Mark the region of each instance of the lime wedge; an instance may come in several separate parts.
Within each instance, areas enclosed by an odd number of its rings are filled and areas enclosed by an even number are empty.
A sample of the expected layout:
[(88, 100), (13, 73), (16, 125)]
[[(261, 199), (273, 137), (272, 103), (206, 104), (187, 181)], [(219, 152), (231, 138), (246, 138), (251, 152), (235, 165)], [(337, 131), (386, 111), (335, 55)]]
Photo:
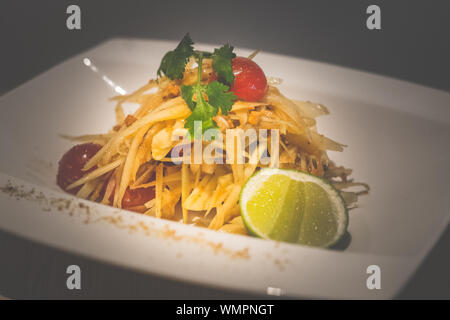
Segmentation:
[(337, 190), (325, 180), (299, 171), (271, 168), (260, 170), (249, 179), (241, 191), (240, 200), (241, 215), (245, 225), (251, 234), (262, 238), (320, 247), (328, 247), (334, 244), (345, 234), (348, 223), (348, 216), (347, 209), (342, 198)]

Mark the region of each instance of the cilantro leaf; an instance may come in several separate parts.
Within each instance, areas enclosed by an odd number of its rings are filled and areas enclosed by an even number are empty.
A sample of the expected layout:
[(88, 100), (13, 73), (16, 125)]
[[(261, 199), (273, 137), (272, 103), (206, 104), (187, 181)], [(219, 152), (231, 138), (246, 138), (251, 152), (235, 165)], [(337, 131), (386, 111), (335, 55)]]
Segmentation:
[(193, 44), (194, 44), (189, 34), (190, 33), (187, 33), (180, 42), (175, 51), (181, 53), (188, 58), (192, 55), (194, 54)]
[(185, 66), (184, 60), (178, 58), (176, 53), (174, 52), (176, 51), (168, 51), (164, 56), (162, 60), (159, 68), (157, 72), (157, 74), (160, 78), (163, 74), (165, 75), (172, 79), (174, 79), (182, 76)]
[(182, 79), (184, 70), (187, 63), (190, 57), (194, 54), (193, 43), (192, 39), (190, 37), (189, 33), (187, 33), (175, 49), (166, 53), (163, 58), (157, 72), (157, 75), (160, 76), (163, 74), (173, 80), (176, 79)]
[(194, 86), (190, 86), (182, 85), (181, 90), (181, 95), (184, 100), (185, 100), (189, 108), (193, 111), (195, 107), (195, 103), (193, 100), (193, 96), (195, 91), (195, 87)]
[(218, 49), (214, 49), (213, 58), (213, 66), (214, 70), (217, 75), (222, 77), (226, 82), (231, 84), (234, 80), (234, 75), (232, 69), (232, 65), (231, 60), (236, 56), (233, 52), (233, 47), (227, 44)]
[(229, 88), (228, 86), (221, 83), (217, 81), (212, 81), (206, 88), (206, 93), (208, 96), (208, 102), (217, 109), (220, 108), (223, 114), (227, 115), (230, 110), (231, 110), (232, 106), (237, 99), (233, 92), (228, 92)]
[[(201, 97), (197, 102), (195, 107), (191, 115), (187, 118), (185, 123), (185, 127), (188, 128), (191, 135), (191, 137), (196, 137), (200, 136), (207, 130), (211, 128), (217, 128), (216, 124), (212, 118), (217, 114), (217, 109), (212, 106)], [(195, 126), (195, 121), (201, 121), (201, 132), (198, 130), (199, 128)]]
[[(221, 77), (230, 82), (234, 81), (234, 75), (232, 71), (231, 60), (234, 56), (233, 49), (230, 45), (226, 45), (219, 49), (215, 49), (213, 54), (201, 51), (193, 51), (191, 42), (187, 47), (181, 43), (174, 51), (167, 53), (163, 60), (161, 68), (164, 73), (169, 76), (169, 69), (163, 69), (166, 67), (165, 63), (173, 62), (185, 54), (186, 57), (194, 56), (197, 60), (198, 65), (197, 72), (198, 72), (196, 84), (189, 86), (183, 85), (181, 88), (181, 95), (192, 112), (185, 122), (185, 128), (188, 128), (190, 135), (196, 138), (203, 135), (206, 130), (213, 128), (217, 128), (217, 125), (213, 119), (220, 109), (225, 116), (230, 111), (234, 102), (237, 98), (232, 92), (228, 92), (230, 87), (217, 81), (214, 81), (206, 85), (201, 83), (202, 67), (202, 63), (204, 56), (213, 57), (213, 66), (216, 73)], [(201, 128), (195, 124), (197, 120), (201, 123)], [(208, 95), (208, 101), (205, 100), (204, 94)], [(185, 66), (184, 62), (181, 77)], [(196, 96), (195, 102), (194, 95)]]

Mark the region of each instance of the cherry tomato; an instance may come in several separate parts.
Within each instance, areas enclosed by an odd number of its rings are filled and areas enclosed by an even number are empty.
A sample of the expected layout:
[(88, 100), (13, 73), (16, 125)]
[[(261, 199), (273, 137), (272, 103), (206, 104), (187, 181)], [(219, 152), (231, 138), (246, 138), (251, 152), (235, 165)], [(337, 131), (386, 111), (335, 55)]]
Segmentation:
[[(126, 190), (124, 195), (122, 199), (122, 208), (125, 209), (142, 213), (148, 210), (144, 206), (145, 203), (155, 198), (155, 189), (154, 187), (131, 189), (128, 187)], [(113, 202), (114, 198), (114, 190), (109, 198), (110, 206)]]
[[(67, 186), (68, 186), (90, 172), (96, 169), (96, 166), (86, 171), (81, 170), (85, 165), (102, 147), (101, 145), (90, 143), (85, 143), (73, 147), (65, 153), (59, 162), (59, 165), (57, 177), (57, 184), (64, 190), (75, 195), (82, 186), (67, 191)], [(148, 188), (133, 189), (127, 188), (122, 201), (122, 208), (142, 212), (141, 207), (147, 202), (151, 200), (155, 197), (155, 190), (153, 186)], [(112, 204), (114, 193), (109, 198)]]
[[(268, 88), (266, 76), (261, 68), (253, 60), (243, 57), (237, 57), (232, 59), (232, 69), (235, 76), (234, 84), (231, 85), (231, 90), (239, 99), (249, 101), (258, 101), (263, 98)], [(213, 70), (211, 77), (212, 81), (218, 79)]]
[(99, 145), (92, 143), (87, 143), (83, 144), (80, 144), (73, 147), (65, 153), (59, 162), (59, 165), (57, 177), (57, 184), (64, 190), (75, 195), (81, 187), (76, 188), (69, 190), (66, 189), (68, 186), (96, 168), (96, 167), (89, 169), (91, 170), (83, 171), (82, 169), (87, 162), (103, 147)]
[(122, 200), (122, 208), (126, 209), (130, 209), (136, 207), (142, 206), (147, 202), (155, 198), (155, 188), (153, 187), (149, 187), (147, 188), (143, 188), (133, 189), (127, 188), (125, 192), (124, 196)]

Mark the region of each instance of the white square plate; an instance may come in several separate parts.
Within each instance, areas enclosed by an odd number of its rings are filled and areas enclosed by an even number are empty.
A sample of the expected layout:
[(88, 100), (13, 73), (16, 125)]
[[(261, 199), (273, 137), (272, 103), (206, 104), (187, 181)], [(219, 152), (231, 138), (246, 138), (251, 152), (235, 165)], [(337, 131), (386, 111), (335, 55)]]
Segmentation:
[[(130, 92), (154, 77), (162, 55), (177, 43), (163, 41), (114, 39), (64, 62), (2, 97), (0, 101), (0, 189), (0, 228), (43, 243), (119, 265), (163, 276), (212, 286), (263, 294), (268, 292), (295, 297), (351, 298), (391, 298), (400, 290), (435, 243), (449, 222), (450, 199), (448, 190), (450, 154), (450, 94), (397, 80), (320, 63), (262, 52), (255, 58), (268, 75), (282, 78), (281, 91), (289, 97), (320, 102), (328, 107), (332, 114), (319, 120), (319, 131), (349, 146), (343, 153), (330, 153), (330, 158), (337, 163), (354, 169), (353, 178), (371, 185), (370, 195), (360, 198), (359, 208), (350, 211), (350, 246), (344, 251), (317, 249), (241, 236), (225, 234), (141, 215), (74, 198), (60, 191), (55, 182), (58, 159), (72, 144), (60, 138), (60, 134), (74, 135), (106, 132), (114, 124), (114, 104), (107, 99), (122, 89)], [(369, 290), (366, 285), (368, 265), (378, 265), (381, 269), (381, 290)], [(247, 55), (251, 50), (237, 49), (238, 55)], [(4, 188), (8, 183), (18, 188)], [(90, 58), (90, 67), (83, 62)], [(214, 46), (200, 46), (208, 50)]]

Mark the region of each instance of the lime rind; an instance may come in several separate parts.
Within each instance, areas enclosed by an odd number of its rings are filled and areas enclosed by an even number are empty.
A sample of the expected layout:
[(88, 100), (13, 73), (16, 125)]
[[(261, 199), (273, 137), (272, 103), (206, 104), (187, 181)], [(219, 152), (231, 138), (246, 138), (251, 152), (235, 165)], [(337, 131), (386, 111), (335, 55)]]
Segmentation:
[(267, 234), (260, 232), (256, 227), (252, 225), (251, 220), (246, 214), (246, 206), (248, 202), (263, 183), (270, 177), (277, 174), (288, 176), (291, 179), (303, 182), (312, 182), (317, 184), (325, 190), (330, 197), (332, 203), (336, 208), (335, 213), (337, 224), (337, 229), (334, 237), (327, 243), (322, 246), (329, 248), (336, 244), (345, 234), (347, 230), (349, 221), (347, 207), (339, 191), (325, 179), (293, 169), (264, 168), (252, 175), (242, 188), (240, 195), (239, 205), (240, 205), (242, 219), (249, 233), (254, 236), (265, 239), (270, 239)]

